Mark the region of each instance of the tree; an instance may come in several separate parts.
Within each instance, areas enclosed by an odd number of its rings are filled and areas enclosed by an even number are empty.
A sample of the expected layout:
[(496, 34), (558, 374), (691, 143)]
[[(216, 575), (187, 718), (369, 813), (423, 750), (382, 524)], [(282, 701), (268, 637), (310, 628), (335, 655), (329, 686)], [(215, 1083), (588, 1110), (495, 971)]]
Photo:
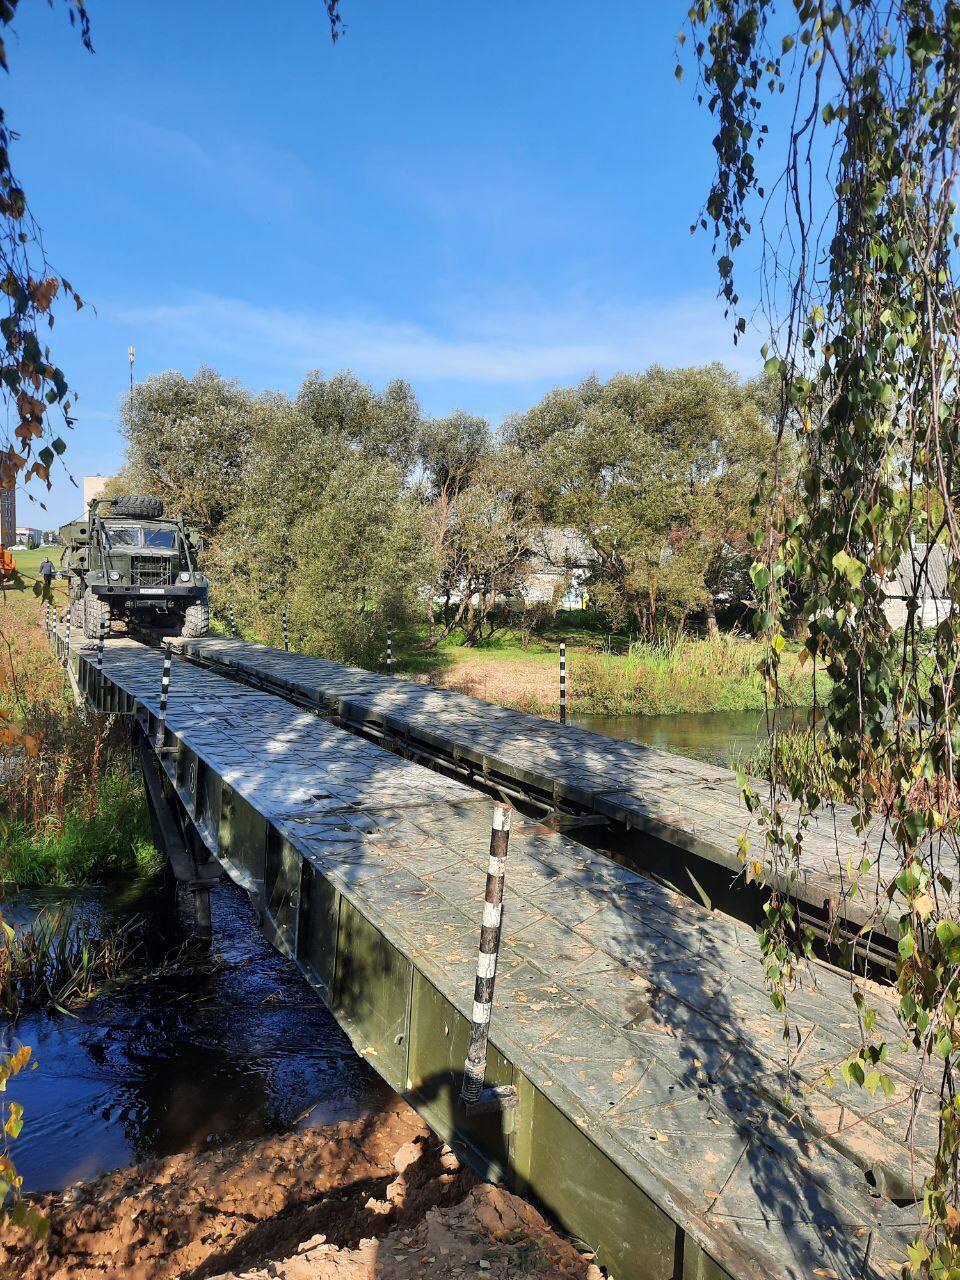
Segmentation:
[(457, 410), (448, 417), (425, 420), (421, 425), (418, 437), (418, 461), (422, 469), (428, 492), (432, 500), (450, 501), (469, 484), (491, 451), (493, 442), (489, 424), (486, 419)]
[(617, 624), (631, 618), (643, 633), (653, 637), (662, 618), (684, 619), (691, 610), (704, 610), (713, 622), (713, 594), (748, 526), (748, 505), (772, 442), (757, 386), (743, 385), (720, 365), (668, 371), (655, 366), (642, 375), (620, 374), (604, 383), (590, 377), (578, 387), (552, 391), (536, 408), (507, 422), (504, 437), (535, 463), (534, 495), (541, 516), (547, 521), (577, 530), (594, 552), (595, 562), (591, 585), (592, 596)]
[[(205, 396), (194, 396), (192, 383), (170, 373), (161, 380), (174, 394), (146, 394), (140, 399), (136, 432), (130, 431), (133, 478), (162, 472), (166, 482), (175, 481), (170, 500), (176, 502), (180, 482), (218, 499), (207, 556), (214, 606), (230, 606), (241, 627), (266, 639), (279, 639), (283, 607), (288, 607), (292, 633), (302, 648), (351, 661), (374, 661), (381, 650), (387, 618), (397, 627), (428, 612), (431, 555), (422, 505), (407, 492), (406, 478), (417, 443), (420, 411), (408, 385), (395, 380), (380, 394), (345, 372), (328, 380), (315, 373), (307, 378), (294, 401), (276, 392), (254, 397), (205, 370)], [(220, 470), (222, 456), (232, 456), (230, 482), (225, 482)]]
[(127, 443), (127, 457), (122, 476), (114, 487), (155, 494), (208, 536), (215, 535), (228, 514), (236, 508), (245, 490), (252, 443), (264, 412), (272, 405), (268, 397), (262, 407), (240, 384), (225, 379), (211, 369), (202, 366), (191, 379), (173, 370), (138, 383), (121, 405), (121, 420)]
[(515, 602), (528, 575), (532, 548), (532, 535), (537, 522), (529, 498), (529, 472), (522, 457), (509, 446), (486, 450), (468, 482), (438, 498), (429, 509), (436, 568), (436, 594), (441, 600), (442, 631), (432, 634), (435, 641), (462, 627), (467, 646), (491, 636), (506, 615), (508, 605)]
[(404, 492), (400, 469), (374, 461), (361, 453), (347, 453), (331, 472), (323, 489), (292, 531), (288, 553), (296, 569), (290, 596), (291, 633), (306, 640), (308, 648), (334, 659), (376, 667), (382, 665), (387, 627), (403, 628), (426, 614), (432, 570), (419, 504)]
[[(785, 597), (798, 583), (807, 602), (805, 656), (831, 676), (831, 693), (817, 707), (818, 749), (847, 787), (855, 836), (875, 821), (883, 841), (862, 842), (863, 860), (846, 879), (843, 895), (861, 894), (860, 877), (870, 871), (880, 880), (877, 908), (899, 914), (897, 978), (903, 1033), (917, 1052), (917, 1078), (939, 1082), (939, 1133), (935, 1159), (925, 1170), (923, 1206), (928, 1228), (909, 1250), (908, 1272), (955, 1277), (960, 1267), (960, 925), (954, 892), (960, 852), (960, 716), (960, 531), (957, 502), (960, 447), (957, 175), (960, 126), (960, 9), (954, 1), (895, 0), (883, 6), (848, 0), (826, 6), (801, 0), (698, 0), (689, 12), (704, 98), (716, 120), (716, 170), (701, 222), (714, 230), (721, 293), (739, 335), (746, 331), (738, 290), (737, 256), (760, 211), (763, 299), (770, 330), (766, 368), (780, 382), (779, 439), (796, 425), (799, 466), (795, 503), (769, 503), (752, 575), (762, 603), (756, 624), (769, 643), (765, 677), (772, 710), (778, 706)], [(765, 879), (783, 884), (798, 873), (804, 828), (822, 801), (804, 779), (790, 780), (776, 764), (765, 800), (748, 787), (745, 799), (762, 819)], [(785, 1012), (811, 938), (796, 927), (790, 902), (773, 888), (762, 942), (771, 999)], [(843, 1066), (844, 1077), (873, 1091), (890, 1088), (868, 991), (851, 983), (863, 1043)], [(922, 631), (920, 601), (925, 566), (934, 550), (944, 559), (951, 608), (930, 633)], [(903, 561), (914, 566), (905, 629), (895, 630), (885, 614), (884, 582)], [(775, 138), (783, 168), (768, 196), (756, 152)], [(897, 851), (892, 872), (878, 864), (877, 847)], [(771, 716), (774, 761), (779, 720)], [(858, 861), (838, 852), (838, 867)], [(790, 109), (770, 107), (784, 94)]]
[(296, 402), (297, 414), (315, 435), (340, 438), (353, 447), (371, 456), (390, 462), (405, 475), (414, 461), (420, 420), (419, 405), (409, 384), (401, 380), (391, 381), (380, 395), (348, 371), (343, 371), (326, 381), (320, 373), (310, 374), (301, 386)]
[[(6, 404), (5, 425), (0, 431), (0, 489), (36, 478), (50, 487), (50, 471), (55, 459), (66, 451), (66, 444), (51, 420), (51, 410), (59, 407), (64, 427), (72, 427), (70, 391), (65, 373), (53, 362), (49, 348), (40, 338), (43, 327), (53, 329), (55, 303), (58, 295), (70, 298), (78, 309), (83, 305), (80, 297), (66, 278), (52, 269), (45, 254), (40, 230), (30, 210), (25, 191), (13, 173), (11, 152), (16, 133), (11, 129), (4, 110), (0, 109), (0, 290), (7, 302), (0, 324), (0, 397)], [(64, 0), (71, 24), (78, 28), (83, 48), (93, 51), (89, 19), (83, 0)], [(20, 0), (6, 0), (0, 7), (0, 27), (6, 33), (16, 16)], [(0, 39), (0, 67), (8, 71), (6, 39)]]

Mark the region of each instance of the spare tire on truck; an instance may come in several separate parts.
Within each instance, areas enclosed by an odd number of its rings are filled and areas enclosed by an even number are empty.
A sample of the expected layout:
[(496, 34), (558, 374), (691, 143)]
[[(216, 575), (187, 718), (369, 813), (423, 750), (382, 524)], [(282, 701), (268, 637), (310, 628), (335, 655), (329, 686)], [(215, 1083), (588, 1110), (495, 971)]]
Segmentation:
[(110, 500), (110, 514), (118, 516), (137, 517), (148, 519), (160, 518), (163, 514), (163, 503), (161, 499), (154, 496), (144, 495), (124, 495)]

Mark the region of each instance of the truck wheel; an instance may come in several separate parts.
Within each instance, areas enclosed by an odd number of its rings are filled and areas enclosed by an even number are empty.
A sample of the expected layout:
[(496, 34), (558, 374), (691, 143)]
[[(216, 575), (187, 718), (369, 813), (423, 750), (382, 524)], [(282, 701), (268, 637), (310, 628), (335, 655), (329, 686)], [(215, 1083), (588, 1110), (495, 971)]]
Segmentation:
[(110, 514), (119, 516), (138, 517), (150, 519), (162, 517), (163, 513), (163, 501), (158, 497), (146, 495), (124, 495), (111, 500)]
[(71, 601), (69, 608), (70, 614), (71, 627), (74, 633), (79, 632), (84, 626), (84, 607), (82, 598), (78, 598)]
[(208, 604), (204, 601), (190, 605), (185, 609), (181, 635), (188, 638), (197, 638), (205, 636), (209, 629), (210, 617)]
[(89, 588), (84, 595), (83, 602), (82, 623), (84, 634), (87, 639), (94, 640), (99, 639), (101, 618), (103, 622), (105, 638), (110, 635), (111, 613), (109, 603), (96, 596)]

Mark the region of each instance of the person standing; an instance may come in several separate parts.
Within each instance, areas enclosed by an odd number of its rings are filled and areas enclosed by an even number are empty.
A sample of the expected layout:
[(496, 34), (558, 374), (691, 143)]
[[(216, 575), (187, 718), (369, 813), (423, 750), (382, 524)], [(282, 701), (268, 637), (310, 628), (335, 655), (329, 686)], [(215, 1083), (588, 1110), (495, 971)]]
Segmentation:
[(56, 571), (54, 566), (47, 556), (45, 556), (39, 567), (39, 571), (42, 576), (44, 598), (50, 599), (52, 587), (52, 582)]

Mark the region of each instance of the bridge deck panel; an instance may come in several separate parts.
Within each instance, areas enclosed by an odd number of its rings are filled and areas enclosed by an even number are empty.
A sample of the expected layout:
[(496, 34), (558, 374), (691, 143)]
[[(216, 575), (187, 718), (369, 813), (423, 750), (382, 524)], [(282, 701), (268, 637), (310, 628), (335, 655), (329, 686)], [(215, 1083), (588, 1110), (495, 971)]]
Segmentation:
[[(759, 838), (758, 825), (744, 807), (735, 773), (637, 743), (614, 740), (573, 725), (564, 726), (458, 693), (235, 639), (212, 638), (176, 642), (184, 653), (215, 668), (230, 669), (324, 708), (352, 727), (379, 726), (405, 740), (439, 747), (511, 779), (650, 834), (671, 845), (740, 875), (743, 865), (738, 852), (739, 837)], [(896, 915), (888, 911), (885, 890), (899, 871), (894, 851), (883, 843), (879, 823), (860, 836), (852, 829), (850, 807), (839, 805), (809, 817), (797, 879), (783, 886), (818, 913), (836, 910), (856, 928), (866, 923), (891, 939), (896, 939)], [(856, 893), (850, 890), (863, 855), (872, 861)]]
[[(916, 1206), (899, 1207), (870, 1189), (865, 1172), (899, 1190), (911, 1180), (905, 1116), (913, 1086), (910, 1061), (894, 1052), (889, 1065), (897, 1089), (892, 1100), (825, 1084), (824, 1077), (859, 1042), (847, 977), (815, 963), (812, 982), (795, 995), (800, 1038), (786, 1067), (782, 1024), (764, 994), (757, 940), (751, 930), (533, 821), (517, 820), (511, 837), (500, 964), (491, 1034), (496, 1049), (630, 1179), (734, 1276), (884, 1275), (914, 1231)], [(175, 662), (166, 727), (247, 802), (465, 1018), (470, 1018), (490, 823), (490, 802), (474, 789), (400, 758), (270, 694), (253, 691), (194, 664)], [(104, 675), (155, 716), (159, 697), (160, 654), (130, 642), (113, 642), (104, 659)], [(932, 1098), (924, 1097), (917, 1131), (920, 1166), (933, 1141)], [(896, 1038), (896, 1015), (889, 992), (870, 988), (884, 1030)]]

